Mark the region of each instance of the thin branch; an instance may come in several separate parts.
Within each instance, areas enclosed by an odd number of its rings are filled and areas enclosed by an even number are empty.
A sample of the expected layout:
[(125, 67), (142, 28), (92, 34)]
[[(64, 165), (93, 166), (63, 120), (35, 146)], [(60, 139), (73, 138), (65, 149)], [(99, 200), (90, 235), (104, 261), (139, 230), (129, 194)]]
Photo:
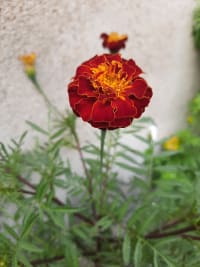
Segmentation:
[(200, 241), (200, 236), (189, 235), (187, 234), (182, 234), (181, 237), (187, 239), (196, 240)]
[(152, 233), (145, 235), (145, 238), (151, 239), (155, 239), (167, 237), (172, 236), (184, 234), (184, 233), (196, 230), (196, 227), (193, 225), (192, 225), (176, 230), (167, 232), (157, 233)]
[(162, 231), (173, 227), (180, 223), (181, 223), (185, 222), (182, 220), (185, 218), (180, 218), (169, 222), (164, 225), (159, 227), (160, 228), (156, 229), (153, 231), (147, 234), (149, 235), (156, 234), (162, 232)]
[(35, 260), (31, 261), (31, 264), (34, 266), (48, 264), (52, 263), (56, 261), (60, 261), (64, 259), (64, 256), (62, 255), (58, 256), (56, 256), (51, 258), (43, 259)]
[(92, 212), (95, 219), (97, 220), (98, 217), (96, 212), (96, 208), (94, 203), (93, 194), (93, 185), (92, 178), (89, 172), (88, 171), (84, 158), (81, 147), (79, 138), (75, 131), (72, 131), (74, 137), (76, 142), (76, 147), (79, 154), (80, 158), (83, 168), (85, 175), (88, 181), (88, 192), (90, 196)]

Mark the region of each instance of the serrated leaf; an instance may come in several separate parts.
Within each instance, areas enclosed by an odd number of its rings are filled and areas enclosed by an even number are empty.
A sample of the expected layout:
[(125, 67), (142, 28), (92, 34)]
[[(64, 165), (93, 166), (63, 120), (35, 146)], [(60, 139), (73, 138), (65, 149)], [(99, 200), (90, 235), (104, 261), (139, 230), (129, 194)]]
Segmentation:
[(130, 263), (131, 255), (131, 240), (129, 236), (129, 233), (126, 233), (123, 241), (122, 248), (123, 261), (125, 266), (126, 266)]

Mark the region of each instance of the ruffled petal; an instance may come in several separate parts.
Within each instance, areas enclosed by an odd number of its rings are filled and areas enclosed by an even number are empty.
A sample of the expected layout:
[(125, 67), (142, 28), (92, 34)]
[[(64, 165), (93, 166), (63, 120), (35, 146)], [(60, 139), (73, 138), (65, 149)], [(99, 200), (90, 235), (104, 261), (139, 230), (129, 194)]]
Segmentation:
[(118, 98), (113, 101), (112, 102), (112, 106), (115, 111), (115, 118), (125, 118), (134, 117), (137, 112), (136, 108), (134, 106), (134, 102), (129, 99), (125, 99), (123, 100), (119, 98)]
[(123, 118), (119, 119), (118, 118), (116, 119), (109, 124), (110, 129), (123, 128), (127, 127), (128, 126), (132, 123), (133, 118), (125, 118), (121, 119)]
[(104, 55), (105, 59), (105, 63), (106, 61), (110, 62), (115, 61), (121, 62), (122, 60), (121, 56), (119, 55), (121, 54), (106, 54)]
[(71, 83), (68, 88), (69, 100), (70, 105), (72, 108), (73, 110), (75, 107), (75, 106), (82, 98), (81, 96), (77, 94), (77, 87), (72, 84), (74, 83)]
[(151, 88), (149, 87), (148, 87), (145, 94), (145, 97), (150, 98), (152, 97), (153, 93)]
[(95, 99), (89, 98), (82, 98), (80, 102), (75, 105), (75, 109), (76, 111), (84, 121), (89, 121), (91, 118), (91, 114), (93, 107)]
[(95, 97), (95, 92), (93, 87), (91, 83), (87, 78), (80, 76), (79, 79), (79, 81), (78, 94), (89, 97)]
[(106, 61), (105, 60), (104, 55), (99, 56), (95, 55), (97, 56), (94, 56), (91, 60), (86, 63), (88, 63), (90, 67), (96, 67), (102, 63)]
[(85, 64), (83, 64), (77, 68), (76, 73), (77, 78), (79, 75), (89, 77), (87, 76), (92, 74), (91, 70), (89, 66)]
[(93, 127), (101, 129), (109, 129), (109, 122), (95, 122), (91, 121), (90, 123)]
[(131, 78), (135, 78), (137, 77), (142, 73), (143, 73), (142, 69), (137, 66), (135, 62), (136, 61), (134, 61), (131, 59), (127, 61), (125, 60), (123, 60), (123, 70), (128, 74), (128, 78), (133, 77)]
[(148, 86), (145, 80), (141, 78), (138, 78), (134, 80), (132, 86), (125, 91), (125, 94), (128, 96), (133, 95), (138, 98), (139, 98), (139, 99), (144, 97)]
[(113, 120), (114, 118), (114, 113), (112, 108), (109, 102), (103, 103), (99, 101), (98, 101), (94, 104), (92, 114), (92, 121), (97, 122), (108, 122)]

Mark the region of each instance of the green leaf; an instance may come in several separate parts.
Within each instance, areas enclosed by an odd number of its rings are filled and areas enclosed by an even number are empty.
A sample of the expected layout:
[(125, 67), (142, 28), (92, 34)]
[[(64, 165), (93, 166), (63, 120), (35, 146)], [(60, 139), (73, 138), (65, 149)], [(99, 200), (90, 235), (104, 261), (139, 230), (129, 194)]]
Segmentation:
[(135, 247), (134, 256), (133, 260), (134, 262), (134, 266), (137, 267), (141, 267), (142, 255), (142, 242), (139, 238), (138, 240)]
[(131, 240), (129, 236), (129, 235), (128, 231), (125, 235), (122, 246), (122, 252), (124, 265), (126, 266), (130, 263), (131, 249)]
[(47, 180), (46, 182), (46, 179), (43, 179), (37, 187), (36, 194), (36, 198), (40, 203), (44, 197), (47, 193), (49, 189), (49, 185)]
[(149, 139), (147, 138), (145, 138), (139, 135), (136, 134), (133, 136), (144, 143), (149, 145)]
[(35, 253), (40, 253), (44, 250), (40, 248), (39, 248), (36, 246), (30, 243), (26, 242), (22, 241), (24, 242), (20, 242), (20, 248), (21, 248), (27, 251)]
[(109, 228), (110, 228), (110, 227), (112, 224), (113, 223), (111, 219), (107, 216), (106, 216), (102, 218), (96, 223), (95, 227), (100, 227), (102, 231), (104, 231)]
[(38, 216), (34, 211), (32, 211), (26, 216), (25, 216), (22, 227), (22, 229), (20, 237), (21, 240), (26, 237), (29, 233), (35, 221)]
[(154, 249), (153, 254), (153, 259), (154, 267), (159, 267), (158, 262), (158, 256), (156, 251)]
[(51, 211), (54, 212), (64, 213), (68, 214), (72, 214), (80, 211), (80, 208), (75, 208), (69, 207), (65, 206), (67, 207), (61, 207), (51, 208)]
[(62, 128), (60, 129), (54, 133), (53, 134), (51, 137), (51, 139), (55, 139), (63, 134), (66, 130), (66, 128)]
[(79, 262), (79, 258), (78, 251), (76, 245), (69, 240), (67, 240), (65, 247), (65, 258), (67, 267), (80, 267)]
[(36, 125), (36, 124), (29, 121), (27, 121), (25, 122), (35, 130), (38, 132), (39, 132), (47, 136), (48, 136), (48, 132), (40, 127), (41, 126)]
[(117, 156), (127, 160), (128, 161), (133, 164), (140, 165), (142, 165), (134, 159), (133, 155), (131, 156), (127, 155), (127, 153), (125, 152), (119, 152), (118, 151)]
[(146, 173), (146, 171), (144, 167), (142, 169), (142, 167), (140, 168), (132, 166), (122, 162), (116, 162), (116, 164), (126, 170), (131, 171), (131, 172), (136, 174), (139, 175), (145, 175)]
[(17, 234), (12, 227), (7, 224), (4, 224), (5, 231), (12, 237), (16, 240), (18, 240), (18, 238), (19, 238)]
[(139, 230), (140, 233), (144, 233), (148, 230), (149, 230), (152, 225), (152, 221), (153, 223), (155, 219), (157, 214), (159, 213), (159, 210), (157, 209), (151, 212), (151, 213), (144, 221), (141, 225), (140, 229)]
[(20, 253), (18, 257), (18, 260), (22, 263), (24, 263), (22, 264), (26, 267), (32, 267), (32, 266), (24, 254)]
[(118, 145), (124, 149), (126, 150), (124, 151), (128, 151), (131, 152), (131, 153), (136, 155), (142, 158), (144, 158), (144, 153), (143, 153), (140, 151), (136, 150), (132, 148), (129, 148), (131, 147), (124, 144), (118, 143)]

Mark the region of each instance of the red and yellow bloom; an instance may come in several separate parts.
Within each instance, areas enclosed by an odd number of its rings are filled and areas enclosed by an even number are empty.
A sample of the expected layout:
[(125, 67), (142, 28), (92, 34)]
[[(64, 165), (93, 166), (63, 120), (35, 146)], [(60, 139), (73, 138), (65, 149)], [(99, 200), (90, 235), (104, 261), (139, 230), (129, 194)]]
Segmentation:
[(100, 37), (103, 39), (103, 47), (108, 48), (111, 53), (117, 53), (121, 48), (125, 48), (125, 43), (128, 39), (128, 36), (124, 34), (122, 35), (120, 35), (116, 32), (111, 32), (109, 35), (105, 33), (102, 33)]
[(135, 63), (132, 59), (128, 60), (123, 59), (119, 54), (112, 55), (104, 54), (103, 55), (94, 57), (83, 63), (78, 67), (74, 78), (68, 87), (69, 99), (70, 104), (75, 114), (80, 117), (85, 121), (89, 122), (93, 127), (112, 130), (113, 129), (129, 126), (134, 118), (139, 118), (144, 111), (152, 96), (152, 91), (144, 79), (139, 76), (142, 72), (142, 71)]

